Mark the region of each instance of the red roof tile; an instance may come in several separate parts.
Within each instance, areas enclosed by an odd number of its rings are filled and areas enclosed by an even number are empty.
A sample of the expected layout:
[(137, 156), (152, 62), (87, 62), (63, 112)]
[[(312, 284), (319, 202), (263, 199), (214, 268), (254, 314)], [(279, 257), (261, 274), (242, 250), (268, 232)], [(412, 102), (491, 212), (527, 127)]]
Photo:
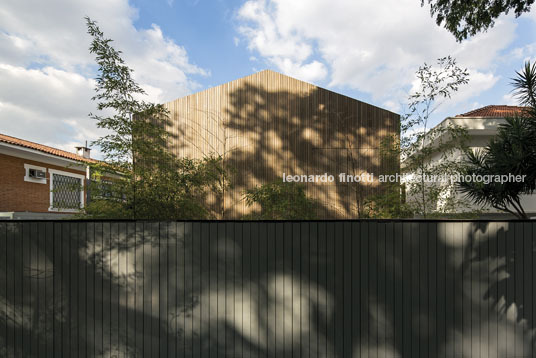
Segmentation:
[(0, 141), (5, 143), (19, 146), (35, 150), (45, 153), (77, 161), (87, 162), (94, 163), (98, 160), (85, 158), (74, 153), (69, 152), (40, 144), (25, 140), (13, 137), (0, 133)]
[(512, 117), (517, 115), (521, 115), (525, 112), (527, 108), (518, 106), (496, 105), (490, 105), (473, 110), (463, 114), (456, 115), (456, 117)]

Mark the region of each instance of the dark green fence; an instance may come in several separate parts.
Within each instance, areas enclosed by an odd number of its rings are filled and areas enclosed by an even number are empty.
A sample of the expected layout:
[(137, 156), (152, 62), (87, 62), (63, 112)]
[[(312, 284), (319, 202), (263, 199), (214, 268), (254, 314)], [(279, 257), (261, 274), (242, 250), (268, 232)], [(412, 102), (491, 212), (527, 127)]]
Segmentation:
[(532, 357), (536, 315), (533, 288), (536, 281), (534, 243), (536, 228), (533, 222), (330, 221), (326, 222), (64, 222), (0, 222), (0, 356), (23, 357), (311, 357)]

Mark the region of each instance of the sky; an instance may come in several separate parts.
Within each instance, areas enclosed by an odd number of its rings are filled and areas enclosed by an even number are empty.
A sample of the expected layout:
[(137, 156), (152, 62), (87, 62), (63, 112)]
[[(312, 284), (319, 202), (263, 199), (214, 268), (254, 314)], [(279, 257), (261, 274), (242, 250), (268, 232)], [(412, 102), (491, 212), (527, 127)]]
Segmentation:
[[(164, 102), (239, 78), (264, 69), (270, 69), (402, 114), (406, 109), (408, 95), (416, 88), (415, 70), (425, 63), (433, 64), (437, 58), (451, 55), (470, 72), (469, 83), (461, 88), (451, 99), (443, 102), (432, 116), (432, 125), (447, 117), (492, 104), (517, 104), (511, 93), (510, 80), (527, 60), (536, 60), (536, 9), (516, 19), (512, 14), (500, 16), (493, 28), (459, 43), (430, 17), (428, 6), (421, 7), (421, 0), (245, 0), (5, 0), (0, 3), (0, 133), (14, 136), (70, 151), (76, 146), (96, 139), (104, 133), (87, 114), (96, 110), (92, 100), (97, 70), (93, 57), (88, 50), (91, 39), (87, 33), (83, 17), (88, 16), (97, 21), (105, 36), (114, 40), (113, 47), (122, 51), (125, 61), (134, 71), (134, 77), (147, 92), (147, 101)], [(96, 148), (92, 154), (97, 158), (101, 155)]]

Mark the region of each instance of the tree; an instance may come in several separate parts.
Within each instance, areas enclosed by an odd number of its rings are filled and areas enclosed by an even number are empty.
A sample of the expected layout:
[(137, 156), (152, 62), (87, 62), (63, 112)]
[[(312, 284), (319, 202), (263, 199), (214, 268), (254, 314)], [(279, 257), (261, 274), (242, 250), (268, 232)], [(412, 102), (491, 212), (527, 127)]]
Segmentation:
[(487, 205), (511, 214), (521, 219), (528, 219), (520, 200), (522, 194), (532, 194), (536, 189), (536, 65), (527, 62), (522, 71), (516, 72), (517, 77), (513, 78), (514, 93), (519, 99), (521, 105), (527, 106), (527, 110), (522, 115), (511, 118), (506, 118), (506, 122), (498, 127), (497, 135), (491, 139), (484, 150), (474, 152), (469, 150), (465, 155), (464, 175), (475, 175), (487, 176), (506, 175), (525, 176), (523, 181), (494, 182), (488, 183), (481, 181), (464, 181), (459, 183), (460, 189), (466, 196), (477, 204), (483, 206)]
[(401, 130), (400, 155), (402, 163), (402, 170), (407, 179), (405, 183), (407, 198), (407, 204), (412, 212), (423, 217), (436, 216), (470, 210), (456, 192), (457, 188), (455, 184), (447, 180), (441, 180), (457, 174), (461, 171), (459, 156), (466, 146), (467, 136), (467, 131), (463, 128), (446, 121), (430, 130), (429, 125), (430, 117), (441, 104), (441, 100), (447, 99), (463, 85), (468, 82), (468, 71), (459, 67), (451, 56), (438, 59), (436, 68), (426, 63), (418, 69), (416, 73), (419, 84), (419, 88), (409, 96), (409, 113), (404, 116)]
[(316, 202), (306, 196), (305, 189), (305, 185), (298, 183), (283, 182), (280, 178), (276, 181), (262, 185), (262, 186), (247, 190), (244, 196), (248, 207), (257, 204), (260, 206), (260, 212), (248, 215), (244, 219), (271, 220), (310, 220), (316, 218)]
[(172, 219), (184, 219), (205, 218), (209, 216), (209, 211), (203, 205), (207, 192), (217, 189), (217, 184), (222, 170), (220, 157), (209, 156), (200, 161), (187, 158), (177, 158), (167, 150), (169, 135), (166, 129), (168, 122), (168, 111), (160, 104), (150, 103), (137, 99), (145, 93), (132, 77), (132, 71), (121, 57), (121, 52), (114, 49), (111, 44), (112, 40), (106, 38), (95, 22), (86, 16), (88, 32), (93, 38), (89, 51), (93, 54), (99, 67), (94, 97), (99, 111), (105, 111), (104, 115), (89, 114), (91, 118), (95, 119), (99, 128), (106, 129), (109, 133), (92, 143), (99, 146), (104, 155), (104, 161), (91, 164), (92, 182), (89, 187), (91, 199), (85, 209), (85, 215), (95, 218)]
[[(444, 23), (444, 27), (455, 36), (456, 40), (460, 42), (470, 36), (472, 36), (481, 31), (485, 31), (494, 26), (496, 20), (502, 13), (507, 14), (511, 11), (514, 11), (516, 18), (525, 12), (529, 12), (535, 0), (486, 0), (476, 1), (454, 0), (427, 0), (430, 5), (430, 15), (435, 18), (436, 23), (440, 26)], [(424, 6), (426, 0), (421, 1), (421, 6)]]
[[(371, 196), (364, 200), (363, 217), (370, 218), (392, 219), (393, 218), (409, 218), (413, 217), (412, 209), (406, 201), (406, 187), (397, 180), (384, 182), (381, 185), (380, 193)], [(400, 169), (400, 137), (388, 136), (383, 138), (380, 144), (380, 161), (386, 169), (381, 175), (396, 175)]]

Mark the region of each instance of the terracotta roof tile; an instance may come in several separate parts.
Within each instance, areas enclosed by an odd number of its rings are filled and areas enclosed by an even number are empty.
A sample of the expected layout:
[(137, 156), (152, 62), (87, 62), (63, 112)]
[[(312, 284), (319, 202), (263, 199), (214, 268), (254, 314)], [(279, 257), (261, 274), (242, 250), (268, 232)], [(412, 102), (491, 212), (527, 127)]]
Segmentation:
[(0, 141), (5, 143), (19, 146), (35, 150), (60, 157), (69, 159), (77, 161), (94, 163), (98, 160), (85, 158), (74, 153), (69, 152), (40, 144), (25, 140), (13, 137), (0, 133)]
[(515, 106), (499, 105), (489, 105), (484, 107), (473, 110), (462, 114), (456, 115), (456, 117), (512, 117), (518, 115), (522, 115), (526, 111), (526, 107)]

